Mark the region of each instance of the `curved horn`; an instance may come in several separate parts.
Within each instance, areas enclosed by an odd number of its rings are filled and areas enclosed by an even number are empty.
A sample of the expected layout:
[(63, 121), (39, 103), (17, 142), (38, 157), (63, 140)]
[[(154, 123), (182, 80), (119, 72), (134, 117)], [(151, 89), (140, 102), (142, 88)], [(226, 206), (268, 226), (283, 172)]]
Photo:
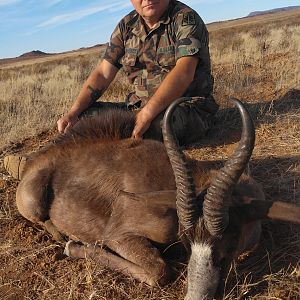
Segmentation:
[(240, 141), (236, 149), (224, 166), (212, 180), (211, 184), (204, 199), (203, 208), (203, 213), (206, 227), (212, 236), (221, 236), (227, 226), (229, 221), (228, 210), (229, 203), (226, 203), (226, 197), (232, 187), (236, 183), (246, 167), (253, 151), (255, 140), (255, 130), (253, 122), (249, 113), (240, 101), (234, 98), (229, 99), (236, 105), (241, 115), (243, 128)]
[(196, 196), (194, 183), (191, 171), (188, 166), (185, 157), (183, 153), (180, 149), (176, 140), (172, 126), (172, 119), (173, 113), (176, 107), (181, 103), (192, 99), (188, 97), (183, 97), (176, 100), (170, 105), (166, 111), (163, 119), (162, 130), (164, 142), (174, 173), (177, 191), (176, 200), (177, 212), (180, 224), (187, 230), (193, 226), (199, 217), (200, 211), (197, 205), (196, 200)]

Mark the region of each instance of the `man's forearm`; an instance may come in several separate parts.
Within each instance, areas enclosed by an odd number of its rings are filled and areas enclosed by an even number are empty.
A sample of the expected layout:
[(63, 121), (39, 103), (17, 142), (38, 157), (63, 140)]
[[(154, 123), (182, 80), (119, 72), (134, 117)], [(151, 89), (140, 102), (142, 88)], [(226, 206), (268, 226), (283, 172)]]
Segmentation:
[(89, 107), (96, 101), (99, 99), (104, 92), (106, 88), (102, 82), (101, 83), (101, 78), (98, 74), (94, 74), (92, 73), (87, 80), (83, 86), (76, 100), (70, 110), (70, 113), (78, 116), (80, 113)]
[(108, 87), (115, 76), (118, 70), (116, 68), (106, 61), (103, 61), (100, 65), (95, 68), (92, 72), (84, 84), (76, 100), (70, 110), (70, 113), (78, 116), (82, 112), (89, 107), (102, 96), (102, 95)]

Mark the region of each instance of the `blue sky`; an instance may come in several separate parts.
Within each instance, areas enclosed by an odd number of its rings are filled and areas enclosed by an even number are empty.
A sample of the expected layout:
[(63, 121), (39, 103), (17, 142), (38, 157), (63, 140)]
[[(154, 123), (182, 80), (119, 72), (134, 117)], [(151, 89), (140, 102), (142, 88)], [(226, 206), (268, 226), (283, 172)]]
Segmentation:
[[(15, 57), (27, 52), (34, 50), (40, 50), (46, 52), (60, 52), (107, 42), (112, 31), (122, 16), (133, 9), (129, 0), (110, 0), (110, 1), (98, 0), (0, 0), (0, 58), (9, 57)], [(300, 5), (299, 0), (210, 0), (183, 0), (182, 2), (186, 3), (197, 11), (206, 23), (246, 16), (250, 12), (258, 10), (263, 10), (295, 5)]]

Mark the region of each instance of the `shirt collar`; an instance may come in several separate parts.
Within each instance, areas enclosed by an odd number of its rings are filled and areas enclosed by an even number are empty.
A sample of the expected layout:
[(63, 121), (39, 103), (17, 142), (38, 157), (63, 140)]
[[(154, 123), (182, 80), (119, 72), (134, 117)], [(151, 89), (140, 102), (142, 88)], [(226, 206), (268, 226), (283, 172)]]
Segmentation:
[(154, 28), (150, 30), (148, 34), (147, 34), (142, 20), (143, 20), (141, 16), (136, 12), (136, 14), (128, 26), (132, 28), (132, 33), (139, 37), (144, 41), (146, 36), (150, 33), (154, 31), (162, 25), (160, 24), (169, 24), (171, 20), (170, 15), (170, 13), (173, 7), (175, 1), (171, 0), (169, 4), (169, 6), (165, 12), (164, 12), (159, 21)]

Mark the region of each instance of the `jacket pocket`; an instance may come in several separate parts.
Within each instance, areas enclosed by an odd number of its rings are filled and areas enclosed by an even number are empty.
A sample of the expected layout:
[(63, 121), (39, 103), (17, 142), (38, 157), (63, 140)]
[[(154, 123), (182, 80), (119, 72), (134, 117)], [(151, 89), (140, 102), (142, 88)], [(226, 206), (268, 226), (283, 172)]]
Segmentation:
[(130, 67), (135, 66), (137, 58), (138, 53), (138, 49), (132, 48), (127, 48), (124, 55), (121, 59), (121, 64), (124, 66), (128, 66)]
[(164, 66), (175, 66), (176, 62), (175, 57), (175, 47), (172, 45), (168, 45), (170, 46), (162, 47), (158, 47), (157, 50), (157, 61), (159, 65)]

